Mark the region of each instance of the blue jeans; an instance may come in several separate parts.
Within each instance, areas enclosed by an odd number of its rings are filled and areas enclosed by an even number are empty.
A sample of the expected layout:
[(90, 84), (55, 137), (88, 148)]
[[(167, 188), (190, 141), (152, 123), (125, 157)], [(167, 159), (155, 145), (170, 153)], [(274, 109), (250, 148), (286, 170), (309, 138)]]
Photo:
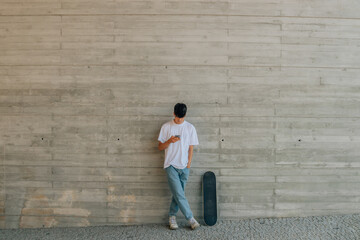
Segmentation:
[(180, 209), (183, 214), (187, 220), (191, 219), (193, 216), (193, 214), (191, 210), (188, 202), (185, 195), (185, 186), (188, 179), (189, 173), (189, 168), (179, 169), (176, 168), (171, 165), (169, 167), (165, 168), (167, 175), (169, 186), (172, 193), (173, 194), (171, 203), (170, 205), (169, 216), (176, 216), (180, 206)]

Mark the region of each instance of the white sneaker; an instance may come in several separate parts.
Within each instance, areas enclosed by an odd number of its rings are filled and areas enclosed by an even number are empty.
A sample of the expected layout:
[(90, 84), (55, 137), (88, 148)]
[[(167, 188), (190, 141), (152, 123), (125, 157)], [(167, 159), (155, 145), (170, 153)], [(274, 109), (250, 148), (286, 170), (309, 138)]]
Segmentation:
[(195, 219), (196, 218), (191, 218), (189, 221), (189, 222), (191, 226), (192, 231), (193, 230), (201, 226), (200, 225)]
[(176, 220), (176, 217), (174, 216), (170, 216), (169, 219), (170, 229), (174, 230), (179, 228), (178, 227)]

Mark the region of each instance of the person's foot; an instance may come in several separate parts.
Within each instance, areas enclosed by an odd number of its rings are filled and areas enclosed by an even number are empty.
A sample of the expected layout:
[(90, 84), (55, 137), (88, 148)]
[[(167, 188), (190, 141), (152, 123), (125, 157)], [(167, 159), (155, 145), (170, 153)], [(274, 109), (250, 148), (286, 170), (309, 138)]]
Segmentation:
[(192, 230), (194, 230), (199, 227), (200, 227), (200, 224), (195, 220), (196, 219), (192, 217), (189, 221), (190, 225)]
[(176, 217), (174, 216), (170, 216), (169, 219), (170, 229), (174, 230), (178, 229), (178, 226), (176, 221)]

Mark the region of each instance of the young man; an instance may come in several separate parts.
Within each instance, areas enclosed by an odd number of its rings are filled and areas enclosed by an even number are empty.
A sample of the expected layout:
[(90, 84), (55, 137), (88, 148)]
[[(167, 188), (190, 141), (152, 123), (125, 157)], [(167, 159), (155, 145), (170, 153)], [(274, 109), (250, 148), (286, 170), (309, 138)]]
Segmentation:
[(200, 225), (195, 219), (185, 195), (185, 186), (188, 179), (193, 153), (193, 145), (197, 145), (199, 144), (195, 127), (190, 123), (184, 120), (187, 109), (186, 105), (182, 103), (177, 103), (174, 107), (174, 119), (162, 125), (158, 139), (159, 143), (158, 147), (160, 151), (165, 149), (165, 155), (164, 168), (167, 174), (168, 182), (170, 189), (173, 194), (169, 212), (169, 219), (170, 229), (177, 229), (176, 216), (179, 208), (189, 222), (191, 227), (193, 230), (200, 226)]

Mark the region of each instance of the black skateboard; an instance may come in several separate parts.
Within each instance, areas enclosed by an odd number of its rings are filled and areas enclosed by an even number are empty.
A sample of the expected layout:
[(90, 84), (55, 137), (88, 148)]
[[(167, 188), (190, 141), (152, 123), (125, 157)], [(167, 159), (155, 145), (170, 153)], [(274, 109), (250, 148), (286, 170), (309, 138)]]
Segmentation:
[(217, 221), (217, 208), (216, 187), (216, 177), (214, 173), (210, 171), (207, 172), (203, 174), (203, 192), (204, 214), (204, 220), (206, 224), (206, 225), (211, 226), (215, 225)]

